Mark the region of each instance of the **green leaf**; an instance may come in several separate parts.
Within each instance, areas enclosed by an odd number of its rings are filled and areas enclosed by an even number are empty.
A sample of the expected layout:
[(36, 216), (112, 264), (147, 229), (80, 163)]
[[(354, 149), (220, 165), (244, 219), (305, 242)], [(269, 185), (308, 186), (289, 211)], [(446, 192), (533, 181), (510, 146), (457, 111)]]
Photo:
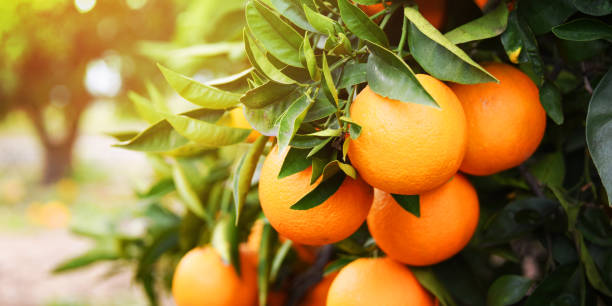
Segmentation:
[(203, 208), (203, 205), (198, 195), (194, 190), (192, 185), (180, 164), (175, 160), (173, 160), (172, 167), (172, 174), (175, 186), (178, 194), (183, 201), (182, 202), (186, 205), (189, 210), (199, 217), (206, 220), (207, 216)]
[(335, 35), (340, 27), (338, 23), (334, 20), (323, 15), (306, 5), (302, 5), (307, 19), (314, 29), (316, 29), (315, 32), (322, 34), (326, 34), (330, 36)]
[(605, 75), (599, 82), (592, 95), (589, 105), (586, 121), (586, 135), (588, 148), (594, 163), (607, 193), (609, 203), (612, 205), (612, 102), (612, 71), (610, 68)]
[(551, 153), (544, 156), (540, 159), (538, 161), (531, 169), (533, 174), (540, 182), (549, 186), (555, 186), (559, 187), (562, 185), (565, 175), (565, 164), (563, 158), (563, 154), (560, 152), (554, 152), (556, 153)]
[(241, 269), (239, 252), (238, 229), (234, 224), (233, 219), (230, 215), (223, 215), (215, 226), (212, 234), (211, 243), (212, 247), (218, 252), (222, 260), (226, 265), (231, 264), (239, 276), (241, 275)]
[[(284, 160), (278, 175), (278, 180), (283, 178), (294, 174), (302, 171), (309, 167), (312, 163), (306, 157), (309, 151), (304, 149), (298, 149), (291, 146)], [(272, 152), (269, 154), (277, 154)]]
[(119, 141), (126, 141), (130, 140), (135, 137), (140, 133), (136, 131), (119, 131), (117, 132), (108, 132), (104, 133), (104, 134), (114, 138)]
[(398, 204), (406, 211), (416, 216), (416, 217), (420, 217), (420, 196), (418, 195), (409, 195), (391, 194), (391, 195)]
[[(301, 149), (310, 149), (316, 146), (325, 140), (315, 136), (313, 136), (295, 135), (290, 144), (291, 147)], [(305, 157), (307, 153), (305, 153), (304, 157), (305, 159)]]
[(612, 2), (609, 0), (572, 0), (573, 4), (579, 11), (589, 15), (598, 16), (603, 16), (612, 13)]
[(328, 98), (323, 91), (319, 91), (319, 92), (315, 100), (313, 105), (308, 112), (303, 122), (310, 122), (325, 118), (337, 111), (336, 107), (332, 103)]
[(347, 0), (337, 0), (342, 20), (350, 31), (359, 38), (365, 40), (387, 47), (389, 44), (388, 40), (382, 29), (375, 23), (359, 8), (352, 4)]
[(170, 112), (170, 110), (167, 103), (166, 104), (166, 99), (162, 93), (159, 90), (151, 81), (147, 81), (145, 84), (147, 91), (151, 101), (154, 108), (155, 109), (160, 112), (166, 113)]
[(413, 57), (423, 68), (427, 72), (438, 79), (464, 84), (471, 84), (491, 82), (498, 82), (498, 80), (470, 58), (466, 53), (451, 42), (426, 20), (415, 7), (405, 7), (404, 12), (405, 16), (411, 21), (408, 39), (409, 46)]
[(575, 204), (571, 203), (567, 200), (562, 188), (555, 185), (549, 185), (549, 187), (563, 208), (565, 212), (567, 217), (568, 231), (573, 232), (575, 229), (578, 215), (580, 211), (580, 205)]
[(301, 63), (299, 59), (299, 51), (302, 40), (302, 36), (288, 24), (278, 17), (268, 8), (259, 1), (256, 0), (247, 2), (246, 9), (246, 18), (248, 26), (258, 41), (260, 41), (270, 53), (283, 62), (289, 65), (297, 67), (302, 67)]
[(271, 63), (264, 53), (260, 49), (256, 42), (252, 40), (251, 36), (246, 28), (245, 28), (243, 32), (243, 37), (245, 48), (246, 53), (248, 58), (251, 63), (258, 71), (274, 81), (283, 84), (293, 84), (296, 82), (285, 75), (275, 66)]
[(564, 121), (564, 117), (562, 107), (562, 96), (560, 90), (552, 83), (546, 81), (542, 87), (539, 92), (540, 98), (541, 103), (545, 110), (547, 114), (557, 125), (561, 125)]
[(172, 88), (180, 95), (188, 101), (197, 105), (199, 105), (209, 109), (224, 109), (238, 104), (240, 96), (239, 94), (221, 90), (201, 83), (158, 64), (158, 66), (165, 78)]
[(345, 266), (347, 265), (358, 258), (359, 257), (355, 257), (351, 256), (352, 257), (342, 257), (338, 259), (333, 261), (326, 266), (325, 267), (323, 275), (324, 277), (341, 269)]
[(272, 263), (270, 271), (270, 282), (274, 282), (275, 281), (277, 277), (283, 262), (287, 256), (287, 255), (291, 249), (292, 243), (293, 245), (292, 241), (287, 239), (283, 243), (278, 249), (272, 261)]
[(520, 15), (524, 17), (535, 35), (540, 35), (549, 32), (551, 28), (560, 24), (576, 12), (576, 8), (571, 3), (572, 0), (522, 0), (517, 8)]
[[(315, 31), (315, 28), (309, 24), (304, 11), (300, 0), (269, 0), (272, 4), (278, 11), (282, 15), (292, 22), (292, 23), (301, 28), (308, 31)], [(308, 7), (305, 3), (304, 7)]]
[(275, 240), (275, 233), (267, 220), (266, 220), (263, 227), (258, 256), (258, 260), (257, 281), (258, 289), (259, 305), (266, 305), (269, 284), (270, 268), (270, 260), (269, 260), (272, 244), (273, 246), (273, 240)]
[(435, 274), (431, 268), (427, 267), (411, 267), (410, 269), (421, 285), (434, 295), (440, 302), (444, 306), (457, 306), (456, 302), (453, 300), (452, 296), (441, 282), (437, 278)]
[(502, 2), (493, 10), (481, 17), (458, 27), (449, 32), (444, 35), (452, 44), (458, 44), (495, 37), (503, 33), (507, 26), (508, 16), (508, 10), (505, 3)]
[(262, 135), (252, 144), (247, 152), (241, 159), (236, 169), (233, 180), (233, 193), (235, 208), (235, 221), (237, 226), (239, 220), (240, 214), (245, 203), (247, 195), (250, 190), (252, 180), (260, 157), (268, 140), (268, 137)]
[(308, 134), (306, 135), (311, 136), (330, 137), (336, 137), (342, 135), (342, 130), (340, 129), (333, 129), (330, 128)]
[(489, 290), (487, 296), (487, 306), (502, 306), (515, 304), (523, 298), (531, 286), (532, 281), (524, 277), (516, 275), (503, 275), (494, 281)]
[(570, 264), (559, 267), (547, 276), (527, 299), (524, 306), (538, 306), (550, 304), (550, 301), (552, 301), (559, 296), (565, 293), (565, 289), (576, 271), (576, 264)]
[(576, 19), (564, 24), (552, 28), (552, 32), (558, 37), (562, 39), (576, 41), (590, 41), (600, 39), (612, 40), (612, 26), (596, 19), (580, 18), (581, 19)]
[(344, 88), (348, 90), (349, 87), (359, 84), (367, 82), (367, 63), (359, 63), (351, 61), (345, 64), (337, 88)]
[(313, 105), (312, 101), (308, 95), (304, 94), (299, 98), (294, 101), (281, 118), (280, 121), (278, 136), (278, 149), (280, 153), (287, 147), (299, 128), (310, 107)]
[(235, 144), (244, 141), (251, 132), (251, 129), (236, 128), (217, 125), (203, 121), (183, 116), (168, 115), (166, 120), (173, 126), (176, 131), (186, 138), (201, 144), (212, 146), (223, 146)]
[(272, 104), (277, 103), (284, 100), (294, 92), (297, 88), (296, 86), (283, 84), (272, 81), (269, 81), (260, 86), (249, 90), (240, 98), (240, 102), (251, 109), (260, 109)]
[(262, 108), (251, 108), (247, 107), (245, 110), (245, 116), (252, 127), (263, 135), (270, 136), (277, 136), (281, 117), (294, 100), (298, 98), (301, 94), (299, 91), (293, 91), (283, 97), (279, 97), (277, 101)]
[(371, 89), (379, 95), (404, 102), (409, 102), (432, 106), (439, 108), (439, 106), (433, 98), (422, 86), (408, 65), (401, 59), (391, 51), (381, 46), (374, 44), (368, 44), (368, 48), (371, 52), (368, 59), (367, 68), (367, 80)]
[(156, 110), (153, 106), (150, 100), (144, 97), (133, 91), (129, 91), (128, 94), (129, 99), (133, 102), (136, 110), (139, 116), (146, 121), (151, 124), (155, 123), (163, 119), (163, 115)]
[(612, 298), (612, 290), (610, 290), (602, 278), (593, 259), (590, 254), (583, 237), (580, 232), (575, 232), (575, 237), (580, 249), (580, 257), (583, 264), (586, 272), (587, 278), (592, 286), (600, 292)]
[(289, 208), (297, 210), (307, 210), (315, 207), (323, 203), (335, 193), (340, 187), (345, 180), (346, 176), (344, 172), (339, 172), (327, 180), (321, 182), (318, 186), (303, 197)]
[(531, 67), (532, 73), (528, 75), (533, 79), (534, 83), (539, 87), (543, 84), (544, 77), (543, 72), (543, 62), (540, 56), (536, 38), (526, 22), (517, 15), (516, 11), (512, 11), (509, 16), (508, 25), (506, 31), (502, 34), (501, 39), (502, 43), (511, 62), (516, 63), (526, 63)]
[(58, 264), (52, 271), (52, 273), (60, 273), (74, 270), (80, 268), (102, 261), (110, 261), (119, 259), (120, 257), (116, 250), (105, 248), (94, 247), (94, 248), (87, 251), (81, 255), (69, 259)]
[(303, 54), (303, 59), (301, 60), (306, 66), (310, 76), (313, 81), (320, 81), (320, 72), (317, 63), (314, 51), (312, 48), (308, 35), (305, 35), (302, 46), (302, 52), (299, 54)]
[(247, 69), (236, 74), (221, 78), (209, 81), (206, 84), (222, 90), (228, 91), (236, 93), (244, 93), (248, 88), (248, 77), (250, 76), (254, 69), (253, 67)]
[(333, 80), (327, 61), (327, 58), (324, 53), (322, 56), (322, 70), (325, 82), (325, 84), (327, 87), (333, 98), (336, 105), (337, 107), (339, 104), (338, 97), (338, 93)]
[(322, 142), (311, 149), (307, 156), (307, 158), (309, 158), (313, 156), (321, 150), (331, 141), (333, 137), (328, 137)]
[(362, 127), (360, 125), (353, 121), (349, 118), (343, 116), (343, 117), (340, 118), (341, 121), (351, 124), (349, 126), (349, 132), (351, 139), (357, 139), (360, 135)]

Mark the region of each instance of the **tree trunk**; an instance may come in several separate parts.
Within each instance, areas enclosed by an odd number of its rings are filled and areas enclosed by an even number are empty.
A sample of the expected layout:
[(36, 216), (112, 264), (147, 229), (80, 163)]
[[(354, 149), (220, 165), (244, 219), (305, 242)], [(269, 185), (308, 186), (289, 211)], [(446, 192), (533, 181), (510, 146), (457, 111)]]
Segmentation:
[(59, 144), (52, 144), (44, 147), (45, 152), (44, 167), (42, 181), (45, 184), (50, 184), (56, 182), (69, 174), (71, 170), (73, 143), (72, 141), (65, 141)]

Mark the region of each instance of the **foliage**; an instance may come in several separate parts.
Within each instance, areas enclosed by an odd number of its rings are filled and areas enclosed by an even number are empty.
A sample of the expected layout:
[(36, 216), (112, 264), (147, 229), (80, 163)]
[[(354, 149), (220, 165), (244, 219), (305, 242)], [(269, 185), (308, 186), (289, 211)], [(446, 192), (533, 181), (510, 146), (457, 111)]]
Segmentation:
[[(319, 205), (339, 188), (341, 178), (357, 174), (346, 157), (349, 142), (359, 136), (361, 128), (350, 119), (349, 107), (356, 93), (367, 83), (378, 94), (400, 100), (437, 107), (437, 103), (416, 80), (414, 73), (425, 72), (443, 80), (468, 84), (497, 81), (477, 63), (485, 61), (515, 62), (539, 86), (541, 102), (550, 118), (544, 140), (535, 154), (520, 167), (486, 177), (470, 177), (477, 189), (481, 205), (481, 220), (477, 231), (467, 248), (453, 258), (424, 270), (415, 269), (418, 279), (446, 305), (547, 305), (551, 304), (586, 305), (612, 303), (612, 249), (609, 198), (612, 189), (610, 96), (612, 80), (609, 33), (611, 8), (608, 1), (550, 0), (490, 1), (483, 14), (471, 1), (450, 1), (446, 35), (430, 25), (410, 2), (393, 2), (379, 15), (369, 17), (347, 0), (330, 1), (250, 0), (230, 15), (245, 17), (246, 25), (241, 36), (227, 36), (230, 41), (243, 36), (245, 53), (252, 67), (228, 78), (201, 83), (191, 78), (194, 68), (176, 67), (177, 71), (159, 66), (170, 85), (184, 98), (196, 105), (196, 110), (176, 115), (154, 104), (154, 96), (140, 99), (156, 117), (151, 126), (118, 146), (147, 153), (154, 160), (160, 178), (141, 197), (148, 229), (136, 238), (109, 232), (94, 236), (100, 241), (93, 251), (59, 268), (74, 267), (99, 253), (100, 259), (110, 259), (104, 248), (110, 238), (116, 255), (137, 265), (138, 277), (154, 303), (158, 279), (168, 285), (173, 265), (181, 254), (198, 244), (210, 241), (227, 260), (235, 263), (237, 247), (260, 212), (257, 198), (258, 162), (272, 147), (263, 136), (253, 144), (242, 143), (250, 131), (228, 124), (229, 109), (241, 107), (253, 128), (290, 150), (278, 177), (287, 176), (312, 166), (312, 182), (322, 178), (323, 182), (292, 207), (305, 210)], [(288, 248), (277, 241), (274, 230), (266, 224), (260, 250), (259, 273), (260, 301), (264, 301), (268, 288), (296, 288), (294, 276), (302, 271), (294, 257), (285, 257)], [(318, 254), (320, 259), (336, 269), (356, 257), (380, 254), (364, 225), (353, 236)], [(393, 195), (402, 201), (406, 210), (418, 215), (418, 197)], [(185, 205), (179, 210), (167, 203), (170, 197)], [(461, 16), (474, 16), (470, 21)]]

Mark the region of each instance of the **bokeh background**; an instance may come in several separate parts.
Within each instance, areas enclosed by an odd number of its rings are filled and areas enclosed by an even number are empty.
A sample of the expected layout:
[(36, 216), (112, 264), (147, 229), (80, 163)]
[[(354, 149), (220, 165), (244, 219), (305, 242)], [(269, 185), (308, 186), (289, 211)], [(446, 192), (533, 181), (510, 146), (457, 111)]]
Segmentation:
[[(121, 133), (144, 129), (148, 124), (138, 116), (139, 110), (129, 97), (147, 96), (173, 111), (186, 110), (190, 107), (169, 89), (155, 63), (160, 63), (202, 81), (238, 72), (247, 67), (241, 40), (243, 23), (243, 0), (5, 0), (0, 2), (0, 305), (147, 305), (144, 294), (134, 281), (133, 271), (119, 261), (97, 263), (92, 267), (59, 274), (52, 272), (57, 265), (88, 250), (99, 233), (118, 230), (137, 234), (144, 226), (135, 215), (141, 205), (137, 196), (148, 187), (155, 173), (146, 154), (113, 147)], [(172, 305), (171, 299), (162, 297), (161, 304)], [(120, 222), (122, 215), (130, 216), (124, 224)]]

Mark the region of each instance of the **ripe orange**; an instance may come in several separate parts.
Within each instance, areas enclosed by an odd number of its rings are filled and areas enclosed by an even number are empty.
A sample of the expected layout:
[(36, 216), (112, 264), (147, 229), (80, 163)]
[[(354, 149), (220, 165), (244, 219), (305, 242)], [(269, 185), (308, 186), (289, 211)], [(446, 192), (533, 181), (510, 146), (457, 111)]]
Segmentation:
[(293, 210), (289, 208), (319, 184), (321, 179), (310, 186), (310, 180), (312, 171), (311, 167), (298, 173), (281, 179), (277, 178), (288, 149), (280, 155), (277, 146), (268, 155), (262, 167), (259, 185), (259, 197), (263, 212), (271, 224), (277, 231), (281, 235), (296, 242), (309, 245), (322, 245), (336, 242), (346, 238), (358, 229), (365, 219), (372, 202), (373, 192), (372, 188), (359, 178), (355, 180), (347, 177), (337, 191), (323, 203), (313, 208), (306, 210)]
[(203, 305), (234, 306), (248, 306), (255, 305), (257, 296), (256, 269), (248, 259), (245, 253), (241, 249), (241, 278), (237, 275), (233, 267), (224, 263), (216, 250), (208, 246), (191, 249), (179, 262), (174, 273), (172, 288), (172, 294), (177, 306), (198, 306)]
[[(230, 121), (229, 125), (233, 127), (249, 129), (252, 129), (251, 125), (250, 125), (245, 116), (242, 108), (238, 107), (231, 110), (229, 114), (230, 114)], [(249, 135), (246, 140), (246, 142), (253, 143), (258, 137), (262, 135), (254, 129)]]
[(424, 193), (420, 197), (420, 218), (406, 211), (395, 201), (391, 195), (380, 190), (376, 190), (372, 208), (368, 216), (368, 226), (371, 234), (379, 247), (391, 258), (410, 265), (421, 266), (434, 264), (451, 257), (461, 250), (470, 240), (477, 226), (479, 213), (478, 197), (475, 190), (466, 178), (457, 174), (451, 181), (434, 190)]
[(303, 301), (300, 304), (300, 306), (326, 306), (327, 297), (329, 289), (332, 283), (338, 274), (338, 272), (334, 272), (329, 274), (323, 278), (320, 282), (313, 287), (305, 297)]
[(327, 299), (327, 306), (362, 306), (379, 305), (383, 306), (396, 305), (425, 306), (433, 306), (434, 302), (431, 296), (419, 283), (410, 270), (401, 264), (389, 258), (360, 258), (350, 263), (341, 270), (330, 287)]
[(489, 63), (482, 66), (500, 80), (499, 84), (493, 82), (471, 85), (452, 84), (452, 88), (462, 103), (466, 116), (468, 127), (467, 131), (468, 137), (466, 154), (460, 169), (464, 172), (475, 175), (488, 175), (517, 166), (530, 157), (537, 148), (544, 135), (546, 124), (546, 114), (540, 102), (538, 88), (527, 75), (510, 65), (499, 63)]
[(489, 0), (474, 0), (474, 1), (478, 6), (479, 7), (482, 9), (484, 8), (488, 1)]
[(418, 74), (417, 78), (423, 86), (440, 105), (441, 109), (414, 103), (407, 103), (383, 97), (373, 92), (368, 86), (361, 91), (351, 105), (350, 113), (353, 120), (362, 126), (361, 136), (350, 142), (348, 154), (352, 163), (364, 180), (374, 187), (391, 193), (404, 194), (419, 194), (437, 187), (449, 180), (458, 170), (464, 155), (467, 137), (465, 116), (460, 102), (450, 88), (431, 76)]
[[(445, 19), (446, 11), (446, 0), (417, 0), (415, 1), (419, 8), (420, 13), (435, 27), (439, 29), (442, 27)], [(374, 15), (384, 9), (384, 5), (381, 3), (370, 5), (358, 5), (368, 16)], [(391, 2), (387, 2), (387, 5), (391, 5)]]

